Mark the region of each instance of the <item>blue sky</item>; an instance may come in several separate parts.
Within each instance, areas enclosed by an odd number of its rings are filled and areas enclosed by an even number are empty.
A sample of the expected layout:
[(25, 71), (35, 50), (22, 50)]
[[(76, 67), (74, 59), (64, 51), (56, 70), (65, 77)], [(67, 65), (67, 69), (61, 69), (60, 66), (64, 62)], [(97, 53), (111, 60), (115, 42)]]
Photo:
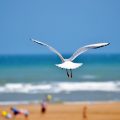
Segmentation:
[(48, 49), (44, 48), (32, 43), (29, 38), (37, 39), (45, 42), (56, 48), (56, 49), (62, 53), (72, 53), (78, 48), (88, 44), (100, 42), (111, 42), (110, 46), (105, 47), (100, 49), (94, 50), (89, 51), (88, 53), (120, 53), (120, 0), (1, 0), (0, 3), (0, 54), (37, 54), (52, 53)]

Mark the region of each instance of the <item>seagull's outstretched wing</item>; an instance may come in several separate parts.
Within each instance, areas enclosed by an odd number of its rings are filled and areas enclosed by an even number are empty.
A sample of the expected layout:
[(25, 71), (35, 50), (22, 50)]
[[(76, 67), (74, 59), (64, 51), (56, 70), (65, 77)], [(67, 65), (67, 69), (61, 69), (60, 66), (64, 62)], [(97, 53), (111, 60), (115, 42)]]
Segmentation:
[(62, 62), (64, 62), (64, 58), (62, 56), (57, 50), (50, 46), (42, 42), (38, 41), (34, 39), (31, 39), (32, 41), (39, 44), (47, 47), (52, 51), (58, 55)]
[(110, 44), (111, 43), (96, 43), (98, 44), (93, 44), (87, 45), (83, 47), (78, 49), (69, 59), (71, 61), (72, 61), (81, 54), (85, 52), (90, 49), (94, 49), (106, 46)]

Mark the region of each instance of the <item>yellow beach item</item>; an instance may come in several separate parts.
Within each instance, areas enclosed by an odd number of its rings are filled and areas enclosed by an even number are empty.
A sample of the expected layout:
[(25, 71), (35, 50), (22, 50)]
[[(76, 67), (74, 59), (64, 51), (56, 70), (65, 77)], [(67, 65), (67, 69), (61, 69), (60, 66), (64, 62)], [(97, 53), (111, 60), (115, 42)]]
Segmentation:
[(2, 116), (6, 117), (8, 113), (6, 111), (2, 111)]

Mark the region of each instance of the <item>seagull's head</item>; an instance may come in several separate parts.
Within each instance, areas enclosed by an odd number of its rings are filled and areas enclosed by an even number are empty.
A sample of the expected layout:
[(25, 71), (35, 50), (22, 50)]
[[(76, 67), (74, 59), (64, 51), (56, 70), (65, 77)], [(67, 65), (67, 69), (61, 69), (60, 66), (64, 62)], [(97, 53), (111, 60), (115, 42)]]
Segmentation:
[(71, 61), (68, 59), (64, 59), (65, 63), (67, 61)]

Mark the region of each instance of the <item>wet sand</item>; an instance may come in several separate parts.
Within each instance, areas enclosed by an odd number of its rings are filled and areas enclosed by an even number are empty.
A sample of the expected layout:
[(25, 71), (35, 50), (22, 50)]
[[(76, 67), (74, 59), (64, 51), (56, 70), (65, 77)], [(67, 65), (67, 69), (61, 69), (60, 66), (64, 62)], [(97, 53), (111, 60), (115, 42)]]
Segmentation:
[[(107, 103), (91, 103), (73, 104), (48, 104), (47, 106), (47, 110), (45, 114), (42, 114), (41, 112), (41, 108), (40, 104), (36, 104), (22, 105), (14, 105), (16, 107), (20, 109), (25, 109), (29, 110), (30, 114), (28, 118), (28, 120), (120, 120), (120, 102), (112, 103), (113, 102), (109, 103), (105, 102)], [(0, 105), (0, 113), (3, 110), (10, 112), (10, 107), (13, 105), (10, 105), (4, 106)], [(16, 118), (16, 120), (23, 120), (26, 118), (22, 115), (18, 115)], [(0, 120), (2, 119), (0, 115)]]

